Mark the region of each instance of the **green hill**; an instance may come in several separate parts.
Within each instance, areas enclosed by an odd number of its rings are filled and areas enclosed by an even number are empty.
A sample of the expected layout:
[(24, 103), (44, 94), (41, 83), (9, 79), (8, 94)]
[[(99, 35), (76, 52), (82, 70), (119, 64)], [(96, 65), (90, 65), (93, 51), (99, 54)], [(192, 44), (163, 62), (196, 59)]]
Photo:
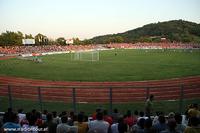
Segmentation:
[(161, 40), (161, 38), (165, 38), (169, 41), (174, 42), (185, 42), (200, 43), (200, 24), (199, 24), (192, 22), (181, 20), (173, 20), (171, 21), (161, 22), (148, 24), (143, 26), (144, 27), (140, 27), (133, 30), (127, 31), (123, 33), (113, 34), (106, 35), (94, 37), (95, 38), (90, 39), (90, 42), (99, 44), (100, 43), (119, 43), (124, 42), (128, 43), (143, 42), (160, 42)]

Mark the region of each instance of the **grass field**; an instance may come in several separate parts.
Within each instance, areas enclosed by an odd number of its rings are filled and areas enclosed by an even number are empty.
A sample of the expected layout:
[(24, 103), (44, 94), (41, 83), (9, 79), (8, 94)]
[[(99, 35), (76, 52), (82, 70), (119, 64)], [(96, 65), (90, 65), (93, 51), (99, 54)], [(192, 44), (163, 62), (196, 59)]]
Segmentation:
[[(166, 113), (166, 114), (170, 112), (179, 112), (179, 100), (175, 101), (155, 101), (154, 104), (154, 111), (162, 111)], [(42, 105), (42, 109), (46, 109), (49, 111), (55, 111), (55, 110), (59, 112), (66, 110), (68, 111), (73, 110), (73, 106), (71, 102), (71, 104), (63, 102), (43, 102)], [(38, 101), (24, 100), (17, 99), (13, 99), (13, 108), (16, 109), (23, 108), (25, 112), (26, 111), (30, 111), (31, 109), (35, 109), (39, 110), (41, 109), (39, 104)], [(119, 109), (119, 111), (124, 113), (128, 110), (130, 110), (135, 111), (133, 110), (143, 111), (144, 109), (144, 101), (140, 102), (133, 102), (121, 104), (113, 104), (113, 109), (115, 108)], [(83, 111), (91, 115), (96, 109), (97, 108), (101, 107), (102, 108), (109, 110), (109, 104), (88, 104), (90, 103), (85, 104), (81, 104), (77, 103), (76, 105), (77, 109), (78, 112)], [(0, 111), (6, 111), (9, 105), (8, 100), (8, 99), (4, 97), (0, 97), (1, 104), (0, 105), (2, 107)], [(200, 99), (191, 99), (189, 100), (184, 100), (183, 103), (183, 111), (184, 113), (186, 109), (189, 104), (194, 103), (199, 103), (200, 101)]]
[[(5, 75), (35, 79), (40, 79), (60, 81), (131, 81), (152, 80), (156, 80), (174, 78), (190, 76), (200, 75), (200, 50), (187, 51), (179, 50), (168, 50), (163, 52), (162, 50), (112, 50), (108, 51), (100, 51), (100, 61), (77, 61), (71, 60), (71, 54), (50, 55), (39, 57), (44, 62), (38, 63), (28, 60), (14, 59), (4, 60), (0, 60), (0, 75)], [(115, 57), (115, 52), (117, 54)]]

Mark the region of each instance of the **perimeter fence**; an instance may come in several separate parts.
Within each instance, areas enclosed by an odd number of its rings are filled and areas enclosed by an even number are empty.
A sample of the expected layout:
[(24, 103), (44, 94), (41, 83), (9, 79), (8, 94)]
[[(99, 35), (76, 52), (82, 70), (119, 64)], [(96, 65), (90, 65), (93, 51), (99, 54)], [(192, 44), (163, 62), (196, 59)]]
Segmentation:
[(71, 110), (75, 112), (83, 111), (90, 113), (94, 112), (96, 108), (100, 107), (109, 110), (110, 114), (115, 107), (122, 111), (131, 110), (144, 110), (144, 103), (151, 93), (155, 96), (154, 107), (156, 111), (170, 112), (170, 111), (183, 113), (187, 105), (194, 102), (200, 102), (200, 84), (186, 85), (183, 84), (164, 86), (157, 85), (153, 86), (41, 86), (18, 85), (6, 84), (0, 84), (0, 111), (6, 111), (7, 108), (10, 107), (17, 109), (22, 108), (25, 110), (37, 109), (41, 111), (45, 109), (53, 111)]

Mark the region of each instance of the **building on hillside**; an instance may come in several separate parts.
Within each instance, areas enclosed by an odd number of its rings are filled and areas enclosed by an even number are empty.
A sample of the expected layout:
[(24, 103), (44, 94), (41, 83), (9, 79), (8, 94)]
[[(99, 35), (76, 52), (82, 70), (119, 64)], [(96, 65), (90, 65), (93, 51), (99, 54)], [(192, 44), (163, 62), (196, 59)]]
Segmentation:
[(34, 45), (35, 43), (35, 39), (22, 39), (22, 44), (25, 45)]
[(73, 39), (66, 39), (66, 44), (68, 44), (69, 45), (74, 43)]

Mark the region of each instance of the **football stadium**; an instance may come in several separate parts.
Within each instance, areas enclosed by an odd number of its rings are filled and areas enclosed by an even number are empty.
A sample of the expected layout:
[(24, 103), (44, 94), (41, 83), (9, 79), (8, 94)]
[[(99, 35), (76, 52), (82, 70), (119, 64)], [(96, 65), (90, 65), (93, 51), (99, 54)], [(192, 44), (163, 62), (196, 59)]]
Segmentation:
[(56, 1), (24, 1), (9, 0), (0, 2), (0, 15), (1, 19), (0, 24), (0, 133), (11, 133), (15, 132), (24, 133), (38, 133), (42, 132), (51, 133), (200, 133), (200, 23), (199, 15), (200, 9), (195, 5), (200, 5), (200, 3), (194, 0), (187, 1), (183, 0), (174, 0), (174, 3), (167, 1), (161, 3), (157, 0), (152, 1), (140, 0), (121, 2), (116, 0), (104, 1), (64, 1), (60, 0)]
[[(62, 104), (67, 104), (66, 109), (70, 108), (76, 111), (82, 110), (82, 106), (88, 106), (94, 109), (101, 106), (112, 110), (113, 106), (126, 106), (123, 111), (128, 109), (129, 104), (144, 102), (147, 97), (151, 94), (155, 94), (156, 101), (163, 102), (167, 102), (167, 104), (158, 106), (162, 111), (170, 111), (174, 109), (182, 111), (190, 100), (198, 100), (200, 94), (198, 89), (200, 81), (200, 61), (200, 49), (195, 45), (188, 44), (156, 43), (143, 43), (131, 44), (121, 43), (117, 44), (68, 46), (27, 46), (7, 48), (1, 48), (2, 53), (6, 53), (1, 58), (1, 72), (1, 95), (4, 101), (3, 103), (4, 110), (11, 105), (17, 108), (22, 108), (35, 104), (41, 109), (46, 108), (50, 110), (54, 108), (57, 103)], [(175, 104), (179, 105), (173, 106), (167, 110), (164, 107), (169, 104)], [(6, 52), (10, 54), (13, 56), (7, 56)], [(137, 108), (142, 109), (144, 105)], [(36, 53), (29, 53), (33, 51)]]

